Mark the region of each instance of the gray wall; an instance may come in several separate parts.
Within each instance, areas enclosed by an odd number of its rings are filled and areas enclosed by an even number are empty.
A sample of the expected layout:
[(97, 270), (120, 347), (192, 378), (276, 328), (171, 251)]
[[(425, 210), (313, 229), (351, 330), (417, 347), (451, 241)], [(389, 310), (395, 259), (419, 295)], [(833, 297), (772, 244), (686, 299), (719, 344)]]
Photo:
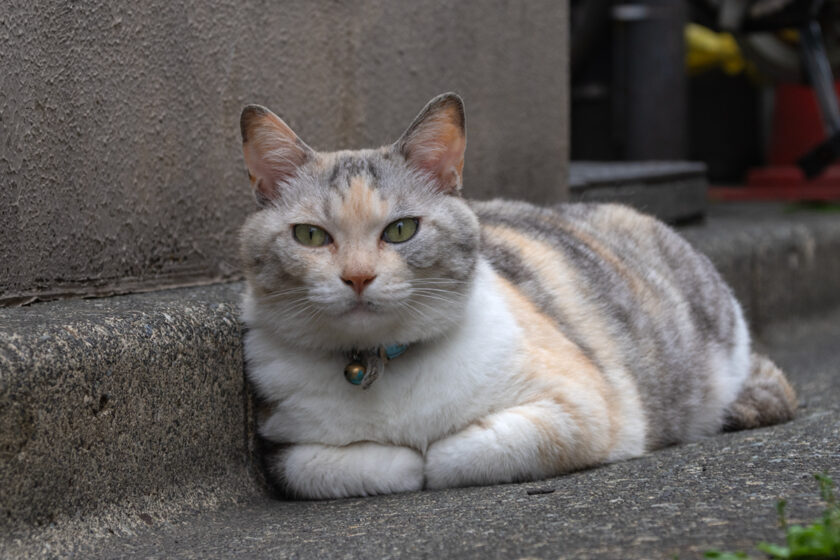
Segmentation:
[(241, 155), (237, 120), (243, 103), (263, 103), (285, 118), (306, 142), (320, 150), (381, 145), (396, 138), (430, 97), (446, 90), (457, 90), (466, 100), (469, 143), (465, 173), (466, 195), (479, 198), (503, 195), (547, 202), (564, 198), (568, 145), (567, 4), (554, 1), (358, 1), (257, 2), (244, 6), (233, 0), (207, 2), (2, 0), (0, 12), (0, 304), (74, 293), (101, 294), (236, 277), (236, 231), (253, 204)]

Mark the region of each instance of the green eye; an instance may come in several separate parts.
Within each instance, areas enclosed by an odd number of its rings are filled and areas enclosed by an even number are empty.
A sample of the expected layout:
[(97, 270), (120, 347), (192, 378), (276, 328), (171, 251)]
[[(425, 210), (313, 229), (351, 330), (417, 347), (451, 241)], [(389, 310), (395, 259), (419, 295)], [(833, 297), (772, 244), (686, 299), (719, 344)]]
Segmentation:
[(416, 234), (419, 224), (419, 220), (415, 218), (404, 218), (393, 222), (384, 229), (382, 236), (385, 241), (391, 243), (401, 243), (409, 240)]
[(332, 241), (328, 233), (323, 228), (308, 224), (296, 224), (293, 229), (293, 234), (296, 240), (305, 246), (316, 247), (327, 245)]

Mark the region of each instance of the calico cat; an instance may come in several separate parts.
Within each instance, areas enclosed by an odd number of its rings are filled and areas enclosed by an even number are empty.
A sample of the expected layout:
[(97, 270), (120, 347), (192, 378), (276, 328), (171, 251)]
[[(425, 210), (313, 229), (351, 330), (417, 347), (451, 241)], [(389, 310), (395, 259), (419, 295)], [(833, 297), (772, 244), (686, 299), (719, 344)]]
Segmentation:
[(531, 480), (641, 455), (646, 451), (732, 429), (762, 426), (791, 419), (797, 406), (794, 393), (781, 371), (767, 359), (750, 352), (750, 337), (739, 305), (710, 262), (664, 224), (620, 205), (569, 204), (547, 209), (512, 201), (469, 202), (460, 196), (466, 139), (463, 101), (450, 92), (432, 100), (395, 144), (376, 149), (319, 153), (309, 147), (278, 117), (263, 107), (248, 105), (240, 117), (244, 156), (261, 210), (249, 217), (241, 232), (241, 254), (247, 279), (243, 308), (248, 376), (269, 409), (258, 425), (261, 436), (278, 444), (265, 458), (272, 480), (291, 497), (328, 498)]

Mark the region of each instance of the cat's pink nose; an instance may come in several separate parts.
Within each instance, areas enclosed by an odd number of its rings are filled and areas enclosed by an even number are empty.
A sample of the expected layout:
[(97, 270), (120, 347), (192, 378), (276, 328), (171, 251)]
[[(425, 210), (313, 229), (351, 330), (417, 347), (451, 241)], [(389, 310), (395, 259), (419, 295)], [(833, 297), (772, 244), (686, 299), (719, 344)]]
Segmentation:
[(352, 287), (357, 294), (361, 295), (365, 288), (372, 283), (376, 276), (377, 275), (359, 274), (341, 276), (342, 281), (347, 285)]

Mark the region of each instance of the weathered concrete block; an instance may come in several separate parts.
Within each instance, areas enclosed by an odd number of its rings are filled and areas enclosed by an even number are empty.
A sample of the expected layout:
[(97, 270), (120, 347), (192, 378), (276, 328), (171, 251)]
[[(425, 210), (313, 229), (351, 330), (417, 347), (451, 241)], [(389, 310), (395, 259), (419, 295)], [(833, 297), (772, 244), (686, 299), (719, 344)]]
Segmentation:
[(249, 3), (227, 0), (183, 4), (157, 0), (139, 3), (126, 0), (58, 3), (47, 0), (4, 0), (0, 6), (0, 186), (0, 304), (70, 294), (109, 294), (237, 276), (236, 230), (254, 206), (241, 153), (238, 118), (245, 103), (260, 103), (279, 113), (315, 149), (329, 150), (378, 146), (395, 141), (431, 96), (453, 89), (465, 97), (469, 137), (465, 171), (465, 188), (471, 197), (515, 196), (552, 203), (564, 199), (568, 142), (567, 3), (548, 0), (463, 2), (366, 0), (358, 2), (294, 1)]
[(201, 504), (203, 500), (244, 495), (255, 490), (247, 474), (248, 446), (246, 404), (237, 302), (240, 285), (222, 285), (96, 300), (65, 301), (22, 308), (0, 309), (0, 481), (0, 532), (22, 525), (45, 525), (57, 519), (93, 512), (108, 504), (123, 503), (128, 507), (150, 497), (155, 504)]
[(840, 304), (840, 214), (802, 210), (780, 204), (749, 203), (717, 205), (705, 224), (686, 227), (680, 232), (694, 245), (709, 256), (730, 284), (744, 307), (753, 327), (759, 330), (765, 325), (779, 320), (822, 312)]
[(682, 222), (701, 217), (706, 213), (708, 184), (705, 164), (698, 162), (679, 161), (645, 162), (596, 162), (577, 161), (570, 163), (569, 184), (571, 200), (585, 202), (613, 202), (626, 204), (669, 223)]

